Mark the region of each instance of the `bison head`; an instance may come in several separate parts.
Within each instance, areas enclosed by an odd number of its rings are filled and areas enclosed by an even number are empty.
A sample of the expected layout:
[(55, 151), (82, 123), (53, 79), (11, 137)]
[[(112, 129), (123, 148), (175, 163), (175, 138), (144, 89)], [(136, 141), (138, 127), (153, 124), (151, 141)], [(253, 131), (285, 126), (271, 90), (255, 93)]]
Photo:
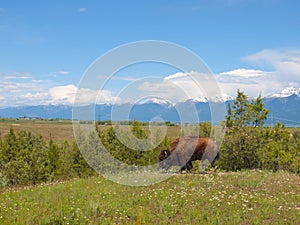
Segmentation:
[(163, 169), (168, 169), (170, 166), (166, 159), (170, 156), (171, 152), (168, 150), (162, 150), (160, 153), (159, 158), (158, 156), (160, 167)]

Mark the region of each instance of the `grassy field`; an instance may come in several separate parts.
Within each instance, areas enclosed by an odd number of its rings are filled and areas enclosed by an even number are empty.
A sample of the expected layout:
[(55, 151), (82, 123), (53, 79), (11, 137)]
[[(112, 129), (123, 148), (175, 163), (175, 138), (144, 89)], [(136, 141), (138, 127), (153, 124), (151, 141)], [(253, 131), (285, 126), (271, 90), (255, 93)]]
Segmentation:
[[(178, 174), (163, 182), (154, 185), (143, 187), (136, 187), (126, 186), (114, 183), (101, 177), (97, 177), (86, 179), (79, 179), (35, 186), (25, 187), (4, 188), (0, 189), (0, 224), (300, 224), (300, 176), (284, 172), (273, 173), (264, 171), (253, 170), (249, 171), (208, 174)], [(0, 130), (2, 137), (13, 127), (15, 131), (26, 130), (38, 135), (42, 135), (47, 141), (51, 138), (59, 142), (66, 140), (70, 141), (74, 139), (71, 121), (46, 121), (6, 120), (2, 119), (0, 123)], [(173, 140), (180, 132), (180, 126), (168, 127), (167, 134)], [(99, 126), (100, 130), (107, 130), (110, 126)], [(144, 176), (135, 179), (148, 179)]]
[[(2, 119), (0, 122), (0, 131), (2, 138), (8, 132), (11, 127), (16, 131), (24, 130), (29, 131), (36, 135), (41, 135), (45, 140), (49, 140), (51, 138), (59, 142), (67, 140), (68, 141), (74, 140), (74, 135), (73, 130), (72, 121), (68, 120), (56, 120), (52, 121), (48, 120), (26, 120), (6, 119)], [(179, 135), (180, 131), (180, 126), (169, 126), (167, 130), (167, 136), (173, 139)], [(109, 129), (110, 125), (100, 125), (98, 129), (106, 131), (105, 130)]]
[(70, 121), (65, 120), (59, 121), (51, 121), (35, 120), (37, 121), (32, 120), (28, 121), (24, 120), (12, 120), (14, 119), (9, 120), (5, 119), (7, 120), (0, 121), (0, 130), (2, 138), (7, 132), (8, 132), (10, 128), (12, 128), (16, 131), (24, 130), (29, 131), (36, 135), (42, 135), (45, 140), (49, 140), (51, 138), (58, 141), (70, 140), (74, 139), (73, 131), (72, 126), (72, 122)]
[(300, 224), (300, 177), (283, 172), (273, 173), (262, 171), (245, 171), (243, 172), (220, 173), (215, 175), (207, 174), (187, 174), (175, 175), (166, 181), (151, 186), (141, 187), (122, 186), (100, 177), (85, 179), (77, 179), (66, 182), (29, 187), (0, 190), (0, 224)]

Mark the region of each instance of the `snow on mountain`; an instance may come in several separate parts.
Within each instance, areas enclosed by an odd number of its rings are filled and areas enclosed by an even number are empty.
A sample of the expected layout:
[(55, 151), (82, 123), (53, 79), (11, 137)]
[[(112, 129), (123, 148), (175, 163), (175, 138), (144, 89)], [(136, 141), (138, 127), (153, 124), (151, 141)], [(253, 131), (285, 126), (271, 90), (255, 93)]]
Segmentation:
[(141, 104), (151, 104), (155, 103), (153, 104), (166, 105), (173, 105), (173, 103), (165, 99), (160, 98), (156, 98), (155, 97), (151, 98), (148, 98), (143, 100), (138, 103)]
[(232, 100), (234, 100), (234, 97), (231, 96), (223, 93), (223, 94), (220, 95), (222, 96), (215, 96), (211, 98), (210, 97), (210, 101), (219, 103), (220, 102), (224, 102)]
[[(178, 111), (185, 115), (185, 119), (184, 122), (189, 122), (189, 110), (192, 104), (194, 104), (198, 114), (200, 121), (210, 121), (211, 119), (210, 103), (215, 103), (215, 107), (224, 107), (223, 102), (226, 101), (226, 105), (232, 103), (233, 97), (223, 94), (222, 96), (211, 98), (200, 97), (173, 104), (169, 101), (161, 98), (155, 98), (151, 97), (143, 99), (136, 104), (132, 103), (106, 104), (97, 104), (95, 108), (95, 119), (93, 116), (86, 118), (84, 113), (75, 119), (89, 120), (98, 119), (100, 115), (101, 120), (114, 120), (118, 121), (125, 120), (132, 120), (137, 119), (143, 121), (150, 121), (157, 116), (166, 121), (176, 122), (182, 122)], [(289, 87), (283, 90), (279, 93), (263, 99), (266, 108), (270, 110), (270, 115), (275, 119), (289, 126), (300, 126), (299, 116), (300, 108), (300, 88)], [(60, 105), (41, 105), (37, 106), (28, 106), (18, 107), (0, 108), (0, 118), (13, 118), (38, 117), (48, 119), (52, 119), (56, 118), (63, 119), (72, 119), (72, 106)], [(131, 109), (129, 117), (123, 115), (122, 112), (128, 110), (129, 107)], [(89, 106), (81, 106), (83, 112), (90, 110)], [(112, 116), (112, 109), (115, 112), (120, 112), (120, 114)], [(268, 125), (272, 124), (272, 120), (268, 117), (267, 124)], [(224, 117), (220, 117), (215, 121), (220, 121), (224, 120)], [(192, 116), (190, 121), (193, 121)]]
[(277, 93), (270, 96), (270, 98), (279, 98), (288, 97), (292, 95), (298, 95), (296, 96), (300, 97), (300, 88), (290, 87), (284, 89), (279, 93)]
[(204, 97), (198, 97), (191, 99), (187, 100), (190, 101), (191, 101), (195, 103), (199, 103), (201, 102), (205, 103), (209, 102), (220, 103), (224, 102), (235, 99), (233, 97), (226, 94), (223, 94), (219, 96), (208, 97), (210, 98)]
[(204, 97), (198, 97), (191, 99), (187, 100), (187, 101), (195, 103), (204, 102), (208, 102), (209, 101), (208, 98)]

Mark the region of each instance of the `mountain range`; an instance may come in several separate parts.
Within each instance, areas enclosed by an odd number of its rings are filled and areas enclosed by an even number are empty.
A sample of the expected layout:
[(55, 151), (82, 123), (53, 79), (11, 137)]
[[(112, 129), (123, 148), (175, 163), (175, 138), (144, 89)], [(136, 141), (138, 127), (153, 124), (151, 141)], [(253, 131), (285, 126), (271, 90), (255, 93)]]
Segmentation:
[[(200, 121), (211, 121), (211, 106), (215, 111), (226, 112), (223, 107), (233, 103), (233, 97), (225, 95), (214, 99), (200, 98), (192, 99), (174, 104), (165, 100), (153, 98), (138, 104), (132, 104), (128, 103), (112, 105), (113, 104), (97, 104), (95, 107), (95, 112), (94, 116), (78, 116), (74, 119), (89, 120), (114, 120), (119, 121), (126, 120), (155, 121), (155, 118), (160, 118), (160, 120), (169, 121), (177, 123), (181, 122), (186, 123), (193, 121), (195, 117), (191, 111), (191, 107), (195, 107), (195, 111)], [(263, 98), (264, 103), (266, 108), (270, 110), (266, 124), (269, 125), (274, 125), (278, 121), (289, 126), (300, 126), (300, 88), (289, 87), (283, 90), (279, 93)], [(35, 118), (54, 119), (72, 119), (72, 113), (73, 107), (68, 105), (40, 105), (36, 106), (29, 106), (9, 107), (0, 109), (0, 117), (5, 118), (24, 118), (31, 119)], [(226, 118), (223, 113), (214, 117), (215, 123), (218, 123)], [(90, 106), (80, 108), (82, 112), (91, 109)], [(123, 115), (125, 111), (128, 114)]]

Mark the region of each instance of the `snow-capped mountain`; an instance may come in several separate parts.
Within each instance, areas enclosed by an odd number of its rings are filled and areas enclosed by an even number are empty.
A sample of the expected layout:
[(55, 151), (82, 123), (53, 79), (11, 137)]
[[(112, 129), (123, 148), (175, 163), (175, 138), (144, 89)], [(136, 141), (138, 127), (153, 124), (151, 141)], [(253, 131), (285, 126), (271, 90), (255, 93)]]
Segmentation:
[(208, 98), (204, 97), (197, 97), (195, 98), (189, 99), (184, 102), (188, 102), (197, 103), (204, 102), (206, 103), (210, 100)]
[(211, 98), (210, 97), (210, 101), (218, 103), (219, 102), (225, 102), (229, 101), (234, 100), (234, 97), (231, 96), (223, 93), (221, 96), (215, 96)]
[(231, 96), (226, 94), (221, 94), (220, 96), (206, 97), (198, 97), (187, 100), (187, 101), (197, 103), (203, 102), (208, 103), (208, 102), (221, 103), (235, 99)]
[[(190, 108), (192, 103), (195, 107), (200, 121), (211, 121), (211, 103), (214, 103), (214, 109), (224, 109), (224, 105), (232, 104), (234, 98), (224, 94), (224, 95), (213, 98), (198, 97), (174, 104), (164, 99), (158, 98), (148, 98), (135, 104), (131, 103), (105, 104), (97, 104), (95, 108), (95, 118), (76, 118), (79, 119), (92, 120), (101, 118), (101, 120), (132, 120), (137, 119), (143, 121), (151, 121), (154, 117), (159, 117), (166, 121), (177, 122), (182, 122), (180, 116), (185, 116), (185, 122), (189, 122)], [(270, 111), (267, 123), (269, 125), (276, 123), (278, 121), (289, 126), (300, 126), (300, 88), (289, 87), (276, 94), (263, 98), (264, 105)], [(72, 119), (72, 106), (60, 105), (42, 105), (38, 106), (29, 106), (4, 108), (0, 109), (0, 117), (7, 118), (32, 117), (38, 117), (48, 119), (56, 118), (65, 119)], [(225, 119), (226, 111), (223, 116), (219, 117), (217, 122)], [(124, 115), (121, 113), (127, 111), (130, 111), (129, 115)], [(112, 119), (112, 111), (117, 112)]]
[(144, 99), (137, 104), (152, 104), (167, 105), (173, 105), (173, 103), (172, 102), (165, 99), (152, 97), (153, 98), (148, 98)]
[(279, 98), (288, 97), (292, 95), (298, 95), (296, 96), (300, 97), (300, 88), (290, 87), (284, 89), (279, 93), (277, 93), (270, 96), (270, 98)]

